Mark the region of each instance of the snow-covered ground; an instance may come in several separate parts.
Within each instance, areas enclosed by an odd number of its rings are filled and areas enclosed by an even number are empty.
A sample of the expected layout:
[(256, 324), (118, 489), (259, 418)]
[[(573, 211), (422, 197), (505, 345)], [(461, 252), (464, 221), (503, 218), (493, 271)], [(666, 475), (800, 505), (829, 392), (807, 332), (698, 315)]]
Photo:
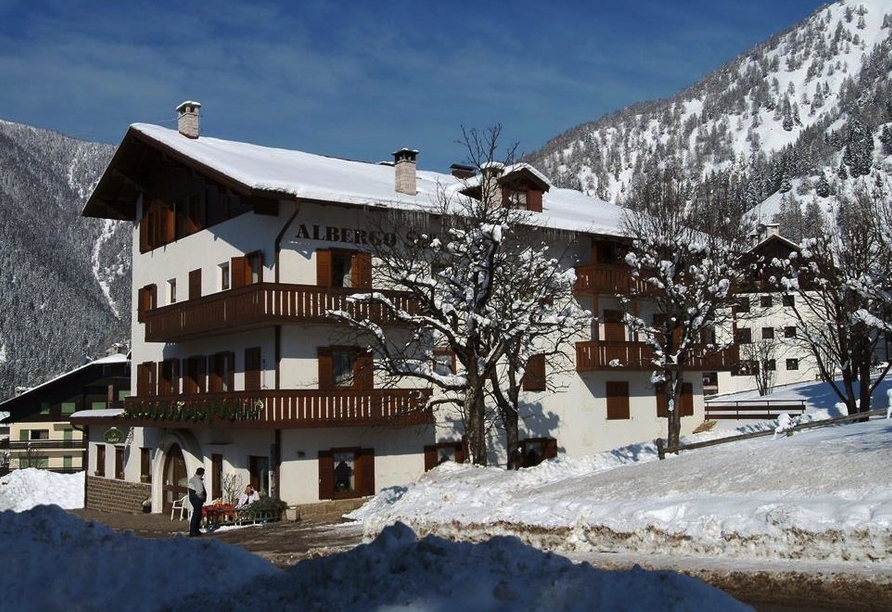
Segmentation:
[[(576, 561), (596, 558), (599, 553), (647, 555), (650, 560), (669, 554), (678, 568), (688, 559), (760, 564), (762, 571), (794, 559), (800, 570), (810, 563), (831, 571), (853, 572), (892, 582), (892, 420), (876, 419), (870, 422), (820, 428), (689, 451), (659, 462), (652, 444), (636, 445), (588, 457), (560, 458), (516, 472), (446, 463), (404, 487), (387, 489), (351, 514), (374, 540), (347, 553), (303, 561), (284, 571), (243, 550), (209, 539), (145, 540), (78, 519), (60, 509), (83, 506), (83, 474), (57, 475), (30, 469), (14, 471), (0, 482), (0, 536), (6, 545), (9, 570), (0, 573), (3, 610), (89, 610), (120, 605), (136, 610), (183, 609), (194, 607), (321, 610), (639, 610), (733, 610), (740, 604), (702, 582), (671, 571), (640, 569), (610, 572)], [(811, 404), (809, 419), (828, 415)], [(807, 397), (821, 397), (820, 391), (799, 391)], [(729, 435), (726, 431), (701, 436)]]

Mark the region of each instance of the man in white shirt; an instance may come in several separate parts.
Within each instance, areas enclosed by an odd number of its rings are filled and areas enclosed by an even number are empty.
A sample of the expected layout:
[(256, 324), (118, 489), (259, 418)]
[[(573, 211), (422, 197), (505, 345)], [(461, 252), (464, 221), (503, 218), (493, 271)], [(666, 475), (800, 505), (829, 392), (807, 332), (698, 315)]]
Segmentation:
[(203, 477), (205, 471), (203, 467), (198, 467), (194, 476), (188, 481), (189, 495), (189, 500), (193, 508), (190, 524), (190, 528), (189, 537), (201, 536), (200, 528), (202, 517), (202, 509), (207, 497), (207, 491), (203, 482)]

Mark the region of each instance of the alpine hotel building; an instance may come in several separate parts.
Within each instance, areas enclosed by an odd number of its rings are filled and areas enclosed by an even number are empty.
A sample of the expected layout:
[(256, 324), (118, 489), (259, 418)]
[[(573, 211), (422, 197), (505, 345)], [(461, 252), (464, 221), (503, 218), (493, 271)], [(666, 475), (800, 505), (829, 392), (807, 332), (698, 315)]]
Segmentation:
[[(164, 512), (186, 492), (186, 479), (203, 465), (212, 498), (219, 497), (228, 474), (292, 505), (363, 496), (413, 480), (444, 458), (463, 460), (461, 428), (432, 410), (418, 410), (434, 392), (410, 380), (396, 388), (380, 385), (364, 347), (344, 345), (344, 325), (326, 316), (328, 310), (351, 308), (345, 297), (371, 288), (375, 263), (369, 245), (398, 238), (400, 228), (372, 230), (371, 216), (395, 209), (428, 210), (443, 190), (467, 191), (467, 181), (481, 179), (465, 166), (454, 166), (451, 175), (417, 170), (415, 150), (401, 149), (389, 163), (363, 163), (200, 136), (198, 102), (178, 106), (179, 130), (144, 124), (132, 124), (85, 207), (84, 216), (133, 222), (132, 394), (121, 409), (76, 412), (70, 420), (88, 433), (87, 507), (98, 491), (116, 487), (151, 500), (154, 512)], [(571, 251), (576, 261), (576, 298), (595, 315), (590, 335), (567, 347), (576, 364), (573, 372), (550, 373), (531, 361), (523, 394), (520, 437), (523, 454), (532, 449), (541, 457), (591, 453), (665, 435), (664, 409), (650, 379), (649, 348), (623, 325), (617, 294), (631, 287), (627, 267), (614, 256), (622, 242), (619, 207), (572, 190), (554, 188), (531, 166), (519, 164), (498, 169), (491, 178), (529, 209), (548, 237)], [(693, 375), (682, 401), (683, 435), (704, 421), (701, 377)], [(731, 353), (703, 366), (711, 370), (730, 368)], [(506, 450), (495, 445), (489, 463), (505, 465)], [(559, 375), (558, 392), (545, 391), (544, 379)], [(335, 466), (343, 462), (350, 468), (347, 480), (335, 478)]]

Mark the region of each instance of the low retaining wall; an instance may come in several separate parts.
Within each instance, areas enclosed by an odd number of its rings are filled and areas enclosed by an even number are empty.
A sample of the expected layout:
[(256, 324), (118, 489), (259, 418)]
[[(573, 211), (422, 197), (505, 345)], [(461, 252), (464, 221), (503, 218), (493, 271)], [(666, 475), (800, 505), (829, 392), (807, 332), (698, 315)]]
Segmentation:
[(93, 510), (113, 512), (134, 513), (142, 512), (142, 503), (151, 496), (151, 484), (135, 483), (92, 476), (87, 476), (85, 482), (85, 508)]

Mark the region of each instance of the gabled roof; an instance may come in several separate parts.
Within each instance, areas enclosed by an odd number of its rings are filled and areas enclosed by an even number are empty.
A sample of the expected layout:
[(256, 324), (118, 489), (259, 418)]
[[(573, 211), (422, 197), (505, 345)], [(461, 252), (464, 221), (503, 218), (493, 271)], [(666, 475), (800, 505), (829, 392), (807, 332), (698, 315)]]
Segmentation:
[[(468, 183), (449, 174), (417, 170), (417, 195), (409, 196), (395, 191), (394, 169), (391, 165), (354, 161), (209, 137), (189, 138), (172, 129), (146, 124), (132, 124), (85, 207), (82, 214), (93, 217), (135, 220), (135, 198), (157, 165), (158, 154), (171, 158), (245, 196), (289, 198), (371, 207), (431, 210), (442, 193), (458, 194)], [(512, 172), (540, 185), (545, 192), (542, 213), (534, 213), (542, 226), (591, 234), (620, 235), (621, 209), (616, 205), (587, 196), (578, 191), (551, 187), (543, 175), (527, 164), (510, 166)]]

